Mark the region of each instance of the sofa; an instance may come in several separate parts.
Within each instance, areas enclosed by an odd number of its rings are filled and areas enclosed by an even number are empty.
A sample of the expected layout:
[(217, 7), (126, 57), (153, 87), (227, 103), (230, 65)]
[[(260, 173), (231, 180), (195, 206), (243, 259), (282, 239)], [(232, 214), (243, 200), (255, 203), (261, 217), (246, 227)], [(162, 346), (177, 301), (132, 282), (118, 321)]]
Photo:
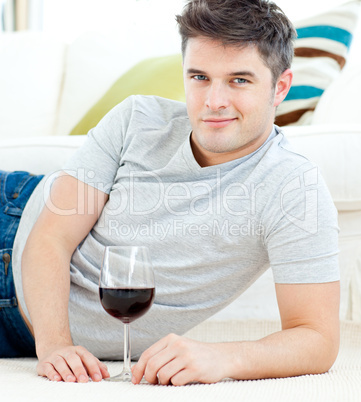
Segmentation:
[[(305, 81), (321, 73), (322, 79), (317, 79), (322, 91), (316, 96), (304, 99), (290, 99), (281, 115), (288, 115), (298, 108), (306, 111), (294, 121), (280, 126), (296, 151), (302, 153), (318, 165), (329, 188), (339, 216), (339, 256), (341, 275), (341, 299), (340, 316), (342, 323), (342, 340), (340, 356), (330, 372), (323, 376), (309, 376), (285, 380), (266, 380), (242, 383), (227, 381), (213, 385), (195, 384), (183, 387), (183, 393), (162, 387), (141, 386), (135, 391), (122, 384), (122, 390), (134, 400), (143, 400), (144, 395), (154, 395), (154, 399), (181, 400), (216, 400), (225, 396), (227, 400), (236, 400), (242, 396), (249, 400), (297, 400), (301, 401), (358, 400), (361, 390), (361, 246), (361, 129), (359, 94), (361, 90), (361, 25), (355, 16), (359, 11), (360, 1), (350, 1), (352, 10), (338, 9), (336, 15), (344, 15), (351, 20), (347, 22), (354, 38), (342, 55), (347, 64), (343, 66), (319, 57), (305, 61), (299, 56), (295, 65), (295, 79), (298, 86), (311, 86)], [(169, 57), (179, 56), (178, 43), (168, 40), (163, 48), (158, 43), (152, 50), (147, 49), (145, 57), (127, 47), (129, 57), (124, 57), (124, 43), (100, 34), (88, 32), (69, 44), (43, 34), (26, 32), (0, 35), (0, 170), (28, 170), (37, 175), (60, 170), (64, 162), (85, 140), (86, 115), (95, 116), (102, 107), (118, 100), (114, 93), (122, 82), (132, 80), (132, 73), (149, 65), (168, 67)], [(253, 339), (279, 329), (279, 317), (272, 275), (269, 269), (242, 295), (226, 308), (189, 333), (194, 338), (212, 341), (242, 339)], [(5, 394), (19, 380), (28, 384), (23, 390), (19, 389), (18, 400), (44, 400), (55, 390), (57, 385), (36, 377), (34, 369), (36, 362), (32, 359), (1, 359), (0, 364), (0, 384), (6, 378)], [(115, 384), (81, 385), (81, 391), (72, 384), (62, 384), (62, 397), (82, 395), (86, 386), (87, 401), (96, 400), (105, 392), (116, 392)], [(110, 370), (118, 370), (117, 363), (110, 363)], [(181, 98), (182, 94), (177, 93), (174, 98)], [(276, 381), (279, 388), (272, 388)], [(346, 376), (348, 386), (344, 386)]]

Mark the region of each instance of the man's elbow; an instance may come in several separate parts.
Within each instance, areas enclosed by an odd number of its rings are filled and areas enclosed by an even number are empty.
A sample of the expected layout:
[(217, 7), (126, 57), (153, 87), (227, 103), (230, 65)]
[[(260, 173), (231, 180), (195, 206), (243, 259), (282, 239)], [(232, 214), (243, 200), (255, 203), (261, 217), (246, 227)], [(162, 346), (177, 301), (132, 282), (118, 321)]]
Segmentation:
[(321, 374), (325, 373), (331, 369), (337, 358), (339, 351), (340, 342), (339, 337), (332, 337), (332, 339), (323, 340), (317, 352), (315, 357), (314, 368), (313, 372), (309, 374)]

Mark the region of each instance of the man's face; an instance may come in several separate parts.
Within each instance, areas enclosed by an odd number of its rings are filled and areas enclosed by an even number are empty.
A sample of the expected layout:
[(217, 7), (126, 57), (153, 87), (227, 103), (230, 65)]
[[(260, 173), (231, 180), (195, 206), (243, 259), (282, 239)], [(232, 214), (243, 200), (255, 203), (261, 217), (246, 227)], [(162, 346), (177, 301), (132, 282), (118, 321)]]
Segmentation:
[(275, 89), (272, 84), (272, 74), (262, 60), (255, 46), (248, 46), (241, 48), (223, 46), (220, 42), (203, 37), (197, 37), (189, 39), (184, 57), (183, 70), (188, 114), (192, 128), (191, 143), (194, 155), (201, 166), (213, 165), (233, 160), (253, 152), (266, 140), (272, 129), (275, 115), (275, 108), (279, 102), (275, 95)]

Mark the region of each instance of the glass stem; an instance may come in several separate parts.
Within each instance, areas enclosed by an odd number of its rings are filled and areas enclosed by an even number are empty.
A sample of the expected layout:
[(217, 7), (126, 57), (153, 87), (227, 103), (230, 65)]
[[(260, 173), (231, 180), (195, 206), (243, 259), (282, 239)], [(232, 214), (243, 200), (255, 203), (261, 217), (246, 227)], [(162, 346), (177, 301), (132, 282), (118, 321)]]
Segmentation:
[(131, 369), (130, 365), (131, 359), (131, 354), (130, 335), (130, 325), (128, 324), (124, 324), (124, 359), (123, 372), (129, 373), (129, 374), (131, 378)]

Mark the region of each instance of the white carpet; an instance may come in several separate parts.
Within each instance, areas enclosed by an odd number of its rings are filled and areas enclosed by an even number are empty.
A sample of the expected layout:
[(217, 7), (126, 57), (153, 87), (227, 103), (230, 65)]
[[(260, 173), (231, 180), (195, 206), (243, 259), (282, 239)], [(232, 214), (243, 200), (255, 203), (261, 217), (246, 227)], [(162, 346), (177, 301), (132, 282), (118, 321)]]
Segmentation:
[[(328, 373), (320, 375), (311, 375), (282, 379), (273, 379), (249, 381), (224, 381), (212, 385), (194, 384), (180, 387), (168, 386), (157, 386), (145, 384), (137, 385), (105, 382), (81, 384), (55, 383), (37, 376), (35, 371), (36, 359), (0, 359), (0, 401), (23, 402), (34, 401), (38, 402), (77, 401), (97, 402), (102, 401), (107, 402), (120, 401), (124, 402), (151, 401), (181, 402), (218, 401), (277, 402), (284, 401), (301, 402), (361, 401), (361, 325), (350, 322), (342, 322), (341, 331), (341, 346), (339, 355), (333, 367)], [(202, 324), (191, 331), (187, 335), (196, 339), (212, 342), (216, 341), (250, 339), (257, 339), (279, 329), (279, 322), (244, 321), (218, 322), (210, 321)], [(108, 362), (108, 367), (111, 375), (120, 372), (121, 362)]]

